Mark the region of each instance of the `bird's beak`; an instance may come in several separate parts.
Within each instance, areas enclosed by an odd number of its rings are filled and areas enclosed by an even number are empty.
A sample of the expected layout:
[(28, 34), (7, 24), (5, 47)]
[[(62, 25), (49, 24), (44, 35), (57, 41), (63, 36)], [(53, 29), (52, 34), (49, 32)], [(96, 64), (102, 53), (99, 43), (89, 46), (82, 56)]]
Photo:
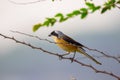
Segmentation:
[(47, 35), (50, 37), (51, 37), (51, 34)]

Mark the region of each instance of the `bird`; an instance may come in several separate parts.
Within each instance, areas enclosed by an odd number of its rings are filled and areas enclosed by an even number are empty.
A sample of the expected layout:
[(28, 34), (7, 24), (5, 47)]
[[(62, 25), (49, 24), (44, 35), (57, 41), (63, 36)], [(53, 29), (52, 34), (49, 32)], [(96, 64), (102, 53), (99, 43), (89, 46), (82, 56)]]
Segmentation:
[(90, 55), (86, 53), (86, 52), (83, 47), (85, 46), (80, 43), (76, 41), (62, 32), (58, 30), (55, 30), (51, 32), (48, 36), (53, 38), (53, 39), (58, 46), (62, 49), (67, 52), (67, 53), (63, 55), (67, 55), (71, 53), (74, 53), (74, 58), (76, 53), (76, 52), (80, 53), (87, 57), (93, 61), (97, 64), (101, 65), (101, 63), (99, 62), (94, 58)]

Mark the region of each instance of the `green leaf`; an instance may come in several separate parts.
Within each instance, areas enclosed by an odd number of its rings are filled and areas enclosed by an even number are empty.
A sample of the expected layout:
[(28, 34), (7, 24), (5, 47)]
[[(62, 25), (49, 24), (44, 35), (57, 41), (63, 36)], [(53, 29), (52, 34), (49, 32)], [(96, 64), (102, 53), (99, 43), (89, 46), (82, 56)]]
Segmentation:
[(86, 4), (88, 7), (92, 12), (92, 13), (95, 12), (95, 11), (100, 9), (100, 6), (96, 6), (92, 3), (86, 2)]
[(95, 5), (92, 3), (86, 2), (86, 5), (91, 9), (95, 8)]
[(55, 18), (46, 18), (46, 21), (42, 24), (45, 26), (53, 26), (55, 24), (56, 20)]
[(112, 6), (114, 9), (115, 7), (116, 0), (107, 0), (109, 1), (105, 3), (104, 6), (109, 10), (111, 10)]
[(66, 15), (70, 18), (74, 16), (74, 14), (72, 13), (70, 13)]
[(88, 12), (87, 8), (81, 8), (80, 10), (80, 14), (81, 12), (84, 13)]
[(81, 8), (80, 11), (81, 15), (81, 19), (85, 18), (88, 14), (88, 10), (85, 8)]
[(80, 14), (80, 11), (79, 10), (75, 10), (74, 12), (73, 10), (73, 15), (77, 15), (76, 16)]
[(101, 8), (101, 6), (97, 6), (96, 9), (97, 10)]
[(111, 10), (112, 6), (114, 9), (115, 7), (116, 0), (107, 0), (109, 1), (105, 3), (104, 6), (104, 7), (101, 12), (102, 13), (106, 12), (107, 10)]
[(70, 18), (76, 16), (80, 14), (80, 10), (75, 10), (71, 13), (69, 13), (67, 14), (68, 18)]
[(56, 17), (63, 17), (63, 14), (61, 13), (59, 13), (54, 16)]
[(109, 4), (113, 4), (117, 1), (115, 0), (109, 0), (108, 2)]
[(61, 18), (59, 22), (63, 22), (67, 20), (69, 18), (67, 17), (65, 18)]
[(59, 22), (63, 22), (64, 21), (64, 17), (62, 13), (59, 13), (55, 15), (55, 17), (59, 17), (59, 19), (60, 17)]
[(37, 31), (41, 26), (44, 26), (40, 23), (36, 24), (33, 26), (33, 32)]
[(49, 21), (46, 20), (43, 24), (45, 26), (49, 26)]
[(109, 6), (114, 8), (115, 6), (115, 4), (116, 0), (111, 0), (107, 3), (109, 3)]
[(104, 7), (101, 12), (102, 14), (106, 12), (108, 9), (107, 7)]
[(68, 19), (67, 17), (66, 19), (62, 13), (59, 13), (55, 15), (55, 17), (59, 17), (59, 19), (60, 17), (59, 22), (62, 22)]
[(87, 13), (83, 13), (82, 15), (81, 13), (81, 19), (84, 19), (87, 15)]
[(51, 27), (52, 26), (53, 26), (57, 20), (54, 18), (50, 18)]
[(102, 7), (100, 6), (95, 6), (97, 7), (93, 8), (92, 13), (100, 9)]

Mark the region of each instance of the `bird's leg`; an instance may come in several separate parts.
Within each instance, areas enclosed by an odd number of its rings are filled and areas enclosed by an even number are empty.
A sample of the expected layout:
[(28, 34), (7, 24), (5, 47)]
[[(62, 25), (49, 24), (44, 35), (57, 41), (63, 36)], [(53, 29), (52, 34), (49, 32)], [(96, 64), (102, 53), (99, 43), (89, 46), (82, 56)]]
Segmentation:
[(71, 60), (71, 64), (73, 61), (75, 57), (76, 53), (75, 51)]

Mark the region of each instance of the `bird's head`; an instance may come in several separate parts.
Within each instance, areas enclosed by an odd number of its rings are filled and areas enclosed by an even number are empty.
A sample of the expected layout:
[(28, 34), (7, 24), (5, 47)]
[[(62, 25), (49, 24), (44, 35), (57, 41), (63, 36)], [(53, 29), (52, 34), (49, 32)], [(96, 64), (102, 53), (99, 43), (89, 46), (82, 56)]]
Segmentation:
[(64, 35), (61, 31), (55, 30), (51, 32), (48, 36), (54, 36), (59, 38), (63, 36)]

